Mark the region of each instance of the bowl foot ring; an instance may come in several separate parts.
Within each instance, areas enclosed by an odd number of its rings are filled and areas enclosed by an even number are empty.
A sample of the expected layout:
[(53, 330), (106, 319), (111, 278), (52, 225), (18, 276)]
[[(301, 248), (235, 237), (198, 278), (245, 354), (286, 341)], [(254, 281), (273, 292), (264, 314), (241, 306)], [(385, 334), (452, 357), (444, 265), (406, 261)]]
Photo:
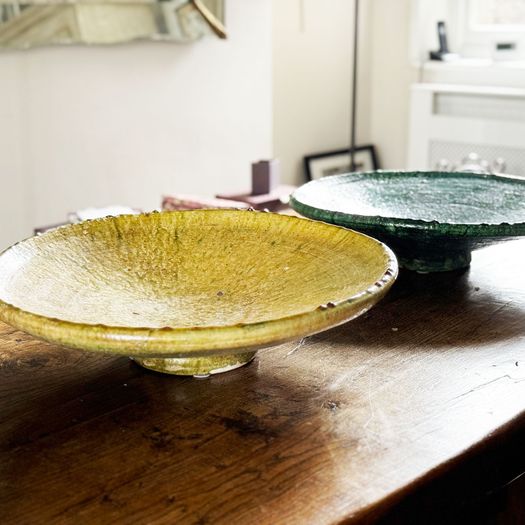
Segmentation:
[(434, 254), (430, 255), (424, 255), (419, 258), (405, 256), (401, 252), (399, 255), (400, 266), (406, 269), (420, 273), (448, 272), (466, 268), (471, 264), (471, 253), (468, 251), (454, 253), (445, 253), (440, 256)]
[(230, 371), (245, 365), (252, 361), (255, 356), (256, 352), (247, 352), (221, 356), (182, 358), (131, 358), (145, 368), (158, 372), (175, 375), (190, 376), (197, 378), (206, 378), (213, 374), (217, 374)]

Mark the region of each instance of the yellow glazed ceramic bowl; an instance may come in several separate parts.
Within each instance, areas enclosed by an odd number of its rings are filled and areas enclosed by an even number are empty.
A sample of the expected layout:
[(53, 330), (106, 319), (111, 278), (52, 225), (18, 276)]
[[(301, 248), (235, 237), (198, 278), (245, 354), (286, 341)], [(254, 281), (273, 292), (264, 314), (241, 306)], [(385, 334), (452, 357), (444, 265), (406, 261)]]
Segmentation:
[(130, 356), (145, 367), (164, 372), (185, 375), (206, 375), (230, 370), (251, 361), (257, 349), (320, 332), (356, 317), (368, 310), (388, 291), (397, 274), (397, 262), (389, 248), (370, 237), (339, 227), (296, 217), (240, 210), (199, 210), (113, 217), (66, 226), (16, 244), (0, 255), (0, 319), (37, 337), (63, 346)]

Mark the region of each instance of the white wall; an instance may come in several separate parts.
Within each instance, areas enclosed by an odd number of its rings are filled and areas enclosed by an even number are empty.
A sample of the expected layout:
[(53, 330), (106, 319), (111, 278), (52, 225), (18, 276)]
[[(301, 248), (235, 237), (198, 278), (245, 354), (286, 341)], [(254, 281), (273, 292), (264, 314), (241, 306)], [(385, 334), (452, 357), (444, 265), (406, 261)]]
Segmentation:
[[(331, 0), (329, 4), (315, 0), (226, 0), (229, 41), (209, 37), (192, 45), (144, 43), (110, 47), (62, 47), (0, 53), (0, 82), (3, 98), (0, 110), (0, 248), (30, 233), (33, 226), (62, 221), (69, 210), (118, 203), (149, 209), (159, 206), (161, 193), (192, 192), (212, 195), (216, 192), (248, 189), (251, 161), (273, 155), (281, 158), (284, 181), (302, 183), (302, 158), (305, 154), (344, 147), (349, 143), (353, 1)], [(358, 118), (358, 142), (375, 142), (384, 168), (402, 168), (406, 163), (409, 87), (417, 75), (410, 63), (410, 0), (371, 0), (361, 2), (360, 76)], [(272, 29), (273, 33), (273, 128), (272, 123)]]
[[(280, 158), (284, 179), (292, 183), (303, 182), (302, 159), (305, 154), (346, 147), (350, 141), (350, 116), (353, 10), (355, 2), (348, 0), (332, 0), (328, 2), (313, 0), (273, 0), (274, 114), (274, 154)], [(417, 80), (417, 69), (410, 63), (411, 41), (410, 23), (412, 11), (411, 0), (361, 0), (358, 103), (358, 142), (362, 144), (371, 142), (376, 145), (382, 168), (405, 168), (407, 150), (409, 94), (410, 83)]]
[(34, 226), (63, 221), (67, 212), (84, 207), (117, 203), (148, 209), (159, 207), (161, 194), (172, 192), (190, 192), (212, 195), (216, 192), (241, 191), (249, 187), (250, 162), (272, 155), (271, 0), (226, 0), (226, 14), (229, 39), (223, 42), (211, 36), (193, 44), (140, 43), (111, 47), (55, 47), (21, 52), (5, 51), (0, 54), (0, 82), (2, 97), (0, 110), (0, 248), (30, 233)]
[(370, 30), (372, 39), (370, 125), (370, 137), (378, 148), (383, 168), (392, 169), (402, 169), (406, 167), (408, 139), (409, 103), (410, 85), (418, 79), (418, 69), (410, 63), (411, 19), (411, 0), (373, 0), (372, 5)]
[[(348, 0), (331, 0), (327, 3), (316, 0), (273, 0), (274, 122), (274, 155), (280, 158), (283, 179), (289, 183), (303, 183), (302, 158), (307, 154), (347, 147), (350, 142), (351, 71), (353, 47), (353, 25), (354, 3)], [(358, 121), (358, 143), (369, 142), (370, 46), (370, 34), (368, 30), (368, 20), (369, 2), (361, 2), (360, 31), (360, 71)]]

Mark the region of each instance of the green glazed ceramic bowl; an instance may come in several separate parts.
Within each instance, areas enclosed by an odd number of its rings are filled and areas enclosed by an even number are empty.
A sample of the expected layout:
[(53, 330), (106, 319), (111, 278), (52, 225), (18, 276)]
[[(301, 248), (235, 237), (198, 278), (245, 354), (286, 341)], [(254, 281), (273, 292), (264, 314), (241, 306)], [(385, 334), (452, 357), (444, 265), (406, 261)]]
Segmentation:
[(389, 289), (397, 274), (397, 262), (392, 252), (381, 243), (367, 236), (338, 227), (295, 217), (267, 213), (235, 210), (199, 210), (113, 217), (66, 226), (16, 244), (0, 255), (0, 319), (37, 337), (63, 346), (130, 356), (145, 367), (168, 373), (199, 376), (227, 371), (250, 362), (256, 350), (319, 332), (357, 317), (373, 306)]
[(304, 216), (355, 229), (378, 239), (390, 246), (398, 257), (400, 266), (423, 273), (455, 270), (469, 266), (472, 250), (525, 235), (525, 179), (510, 176), (467, 173), (378, 171), (332, 176), (311, 182), (298, 189), (291, 197), (291, 206)]

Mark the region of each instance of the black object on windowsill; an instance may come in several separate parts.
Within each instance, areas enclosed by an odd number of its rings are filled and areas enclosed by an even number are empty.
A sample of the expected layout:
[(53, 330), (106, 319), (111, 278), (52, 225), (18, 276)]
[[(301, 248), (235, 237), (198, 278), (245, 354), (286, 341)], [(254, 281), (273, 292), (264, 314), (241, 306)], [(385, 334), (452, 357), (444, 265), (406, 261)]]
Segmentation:
[(439, 43), (439, 51), (430, 51), (430, 59), (440, 61), (448, 61), (453, 60), (459, 58), (459, 55), (449, 52), (448, 41), (446, 26), (444, 21), (439, 21), (437, 24), (438, 37)]

